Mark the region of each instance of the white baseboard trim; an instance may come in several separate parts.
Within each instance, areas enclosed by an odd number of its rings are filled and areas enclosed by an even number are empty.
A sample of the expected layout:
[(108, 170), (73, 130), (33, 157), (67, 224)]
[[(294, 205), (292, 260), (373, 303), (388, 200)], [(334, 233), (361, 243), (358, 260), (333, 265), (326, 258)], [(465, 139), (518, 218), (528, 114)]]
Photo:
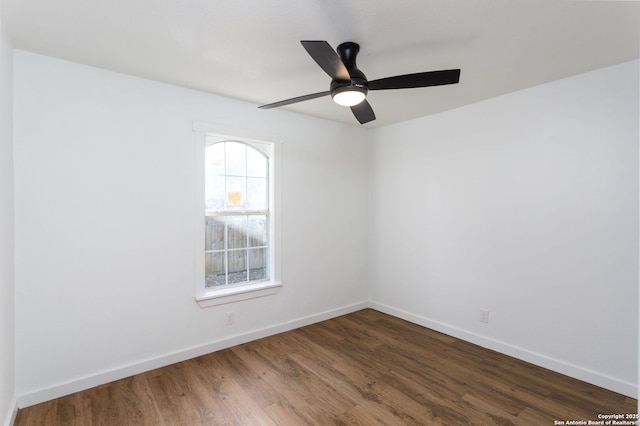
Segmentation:
[(16, 397), (13, 397), (8, 409), (3, 425), (6, 426), (12, 426), (14, 423), (17, 415), (18, 409), (18, 402)]
[(446, 334), (554, 371), (622, 394), (634, 398), (638, 398), (638, 388), (635, 384), (623, 381), (500, 341), (383, 304), (373, 301), (354, 304), (304, 317), (189, 348), (145, 360), (110, 370), (75, 379), (61, 384), (17, 396), (13, 401), (4, 423), (5, 426), (12, 426), (19, 408), (23, 408), (134, 375), (234, 346), (354, 312), (368, 307), (379, 311)]
[(507, 343), (474, 333), (437, 321), (383, 304), (370, 300), (369, 307), (376, 310), (460, 339), (513, 357), (530, 363), (595, 385), (633, 398), (638, 398), (638, 385), (611, 377), (556, 359), (515, 346)]
[(16, 413), (18, 407), (23, 408), (117, 380), (196, 357), (294, 329), (354, 312), (368, 307), (368, 301), (358, 303), (304, 317), (211, 342), (138, 362), (110, 370), (79, 378), (44, 389), (17, 396)]

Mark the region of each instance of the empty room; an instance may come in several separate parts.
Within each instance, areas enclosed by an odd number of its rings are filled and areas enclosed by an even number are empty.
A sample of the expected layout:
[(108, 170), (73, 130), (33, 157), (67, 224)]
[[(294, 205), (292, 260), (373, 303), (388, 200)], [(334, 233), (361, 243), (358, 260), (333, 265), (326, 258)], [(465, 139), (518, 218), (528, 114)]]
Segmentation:
[(640, 2), (624, 1), (430, 0), (426, 1), (214, 0), (0, 0), (0, 419), (3, 425), (372, 425), (505, 425), (638, 424)]

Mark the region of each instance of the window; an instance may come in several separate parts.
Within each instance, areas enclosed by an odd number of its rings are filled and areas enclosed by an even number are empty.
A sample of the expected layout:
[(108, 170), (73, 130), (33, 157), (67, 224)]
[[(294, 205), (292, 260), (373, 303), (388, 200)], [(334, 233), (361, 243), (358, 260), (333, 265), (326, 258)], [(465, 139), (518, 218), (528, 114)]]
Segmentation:
[(207, 138), (207, 145), (205, 149), (205, 287), (209, 288), (227, 285), (268, 280), (270, 271), (268, 267), (269, 247), (268, 169), (269, 159), (267, 155), (252, 146), (242, 142), (228, 140), (219, 142), (214, 138)]
[(196, 217), (196, 298), (203, 307), (272, 294), (276, 293), (280, 286), (278, 249), (279, 231), (276, 221), (277, 216), (275, 182), (276, 157), (277, 153), (276, 144), (210, 134), (195, 128), (197, 136), (196, 172), (197, 186)]

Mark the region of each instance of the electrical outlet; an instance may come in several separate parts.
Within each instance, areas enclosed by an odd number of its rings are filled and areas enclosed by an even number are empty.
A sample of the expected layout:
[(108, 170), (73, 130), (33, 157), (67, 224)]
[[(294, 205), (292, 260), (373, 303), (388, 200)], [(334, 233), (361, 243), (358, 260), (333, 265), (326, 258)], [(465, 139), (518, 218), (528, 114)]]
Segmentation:
[(490, 310), (481, 308), (480, 311), (480, 321), (484, 323), (488, 323), (489, 321), (489, 311)]
[(235, 320), (235, 313), (233, 312), (230, 312), (226, 313), (226, 325), (230, 325), (234, 324)]

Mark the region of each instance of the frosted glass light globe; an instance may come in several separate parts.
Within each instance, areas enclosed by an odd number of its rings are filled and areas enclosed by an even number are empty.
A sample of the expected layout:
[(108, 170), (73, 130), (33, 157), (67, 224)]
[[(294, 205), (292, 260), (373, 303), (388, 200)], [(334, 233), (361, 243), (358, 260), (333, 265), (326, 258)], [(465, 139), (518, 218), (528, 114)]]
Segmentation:
[(338, 104), (344, 106), (350, 107), (358, 104), (364, 100), (366, 96), (362, 91), (348, 90), (349, 91), (344, 91), (337, 93), (333, 96), (333, 100)]

